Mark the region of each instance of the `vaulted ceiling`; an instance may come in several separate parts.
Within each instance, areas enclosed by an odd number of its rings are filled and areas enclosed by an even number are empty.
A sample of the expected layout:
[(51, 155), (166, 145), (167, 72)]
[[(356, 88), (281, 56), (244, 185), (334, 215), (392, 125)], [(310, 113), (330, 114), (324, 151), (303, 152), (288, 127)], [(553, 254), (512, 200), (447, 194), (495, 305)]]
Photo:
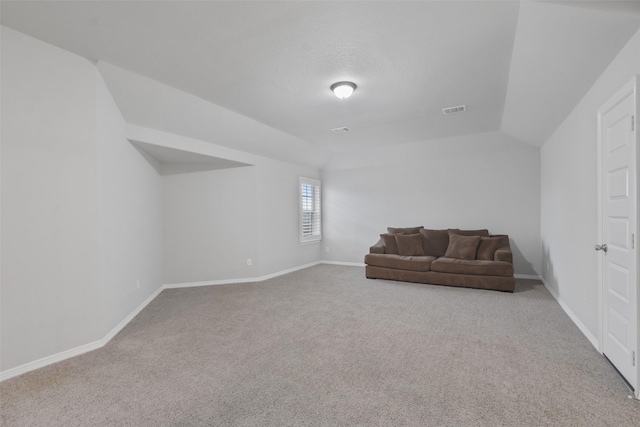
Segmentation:
[[(1, 1), (1, 24), (96, 61), (128, 122), (181, 133), (260, 154), (300, 150), (334, 152), (499, 130), (525, 142), (541, 146), (640, 26), (640, 1), (195, 1), (146, 2), (140, 1)], [(192, 95), (190, 114), (166, 119), (173, 107), (177, 98), (158, 94), (160, 87)], [(339, 100), (328, 90), (332, 82), (350, 80), (359, 85), (351, 99)], [(229, 110), (246, 117), (248, 121), (234, 123), (237, 134), (221, 116), (229, 117)], [(468, 112), (444, 116), (441, 109), (465, 103)], [(350, 127), (351, 133), (333, 134), (331, 128)], [(242, 133), (250, 126), (270, 131), (264, 132)], [(145, 90), (139, 76), (150, 78)], [(229, 126), (224, 136), (218, 129)]]

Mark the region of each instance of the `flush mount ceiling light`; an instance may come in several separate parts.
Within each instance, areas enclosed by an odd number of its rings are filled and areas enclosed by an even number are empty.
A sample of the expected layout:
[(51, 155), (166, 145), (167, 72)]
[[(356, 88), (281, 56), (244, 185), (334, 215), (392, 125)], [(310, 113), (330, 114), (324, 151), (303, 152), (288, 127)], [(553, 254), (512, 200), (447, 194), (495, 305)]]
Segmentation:
[(357, 87), (355, 83), (346, 81), (341, 81), (343, 82), (338, 82), (331, 85), (331, 89), (337, 97), (341, 99), (345, 99), (351, 96), (353, 92)]

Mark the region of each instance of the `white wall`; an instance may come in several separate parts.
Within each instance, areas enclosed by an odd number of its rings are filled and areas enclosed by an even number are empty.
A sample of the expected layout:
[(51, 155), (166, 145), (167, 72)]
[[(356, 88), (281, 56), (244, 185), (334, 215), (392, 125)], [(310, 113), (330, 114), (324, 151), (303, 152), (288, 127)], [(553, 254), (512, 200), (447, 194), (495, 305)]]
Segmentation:
[[(166, 244), (164, 252), (164, 281), (169, 284), (259, 276), (257, 206), (255, 165), (244, 167), (163, 176), (164, 240)], [(247, 266), (248, 258), (252, 259), (252, 266)]]
[(488, 228), (493, 234), (509, 234), (514, 255), (514, 266), (517, 274), (538, 275), (540, 270), (539, 149), (497, 132), (418, 143), (406, 144), (338, 156), (328, 165), (323, 174), (324, 215), (325, 235), (324, 248), (329, 247), (330, 252), (324, 252), (324, 259), (361, 263), (368, 249), (389, 226), (399, 227), (420, 225), (434, 229), (459, 228), (465, 229)]
[(104, 311), (103, 337), (162, 285), (162, 196), (161, 177), (152, 161), (142, 155), (126, 138), (126, 124), (100, 75), (96, 71), (97, 145), (99, 222), (101, 303)]
[[(243, 167), (163, 176), (164, 250), (164, 282), (170, 284), (216, 281), (230, 279), (259, 277), (320, 261), (320, 243), (301, 245), (298, 236), (298, 180), (300, 176), (319, 178), (319, 171), (310, 167), (298, 166), (241, 152), (201, 141), (147, 129), (132, 127), (131, 138), (136, 140), (228, 159), (249, 164)], [(253, 265), (246, 265), (249, 257)]]
[(257, 163), (257, 203), (260, 228), (259, 250), (261, 275), (266, 275), (303, 265), (319, 261), (321, 257), (321, 242), (303, 244), (299, 243), (299, 176), (315, 179), (320, 179), (320, 171), (313, 168), (294, 165), (268, 159), (263, 159)]
[[(85, 59), (2, 26), (2, 125), (1, 191), (2, 201), (1, 284), (1, 373), (24, 369), (41, 359), (51, 360), (94, 346), (119, 327), (128, 316), (163, 284), (259, 277), (320, 260), (320, 244), (300, 245), (298, 241), (298, 176), (320, 177), (316, 168), (298, 166), (183, 137), (157, 132), (178, 148), (195, 143), (199, 148), (194, 151), (254, 165), (240, 168), (161, 176), (159, 164), (128, 142), (132, 128), (125, 121), (95, 65)], [(246, 258), (252, 258), (253, 266), (246, 266)]]
[(2, 220), (1, 370), (4, 370), (99, 339), (102, 325), (98, 268), (99, 263), (96, 146), (95, 68), (89, 61), (6, 28), (2, 26)]
[(0, 371), (4, 372), (99, 341), (141, 303), (161, 286), (162, 227), (160, 205), (161, 183), (159, 174), (124, 137), (125, 124), (94, 65), (85, 59), (2, 26), (2, 182), (1, 319), (0, 340), (2, 344)]
[(542, 276), (563, 302), (592, 337), (597, 337), (598, 325), (598, 297), (597, 266), (599, 254), (592, 248), (598, 243), (597, 199), (597, 109), (636, 74), (640, 74), (640, 30), (629, 41), (541, 149), (541, 204)]

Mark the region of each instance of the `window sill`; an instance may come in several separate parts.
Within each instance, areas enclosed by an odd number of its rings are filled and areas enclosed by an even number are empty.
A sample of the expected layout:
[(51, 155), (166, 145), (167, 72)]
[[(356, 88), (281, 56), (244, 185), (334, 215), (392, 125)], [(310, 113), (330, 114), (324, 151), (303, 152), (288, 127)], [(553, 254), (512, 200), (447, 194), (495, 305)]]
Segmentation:
[(319, 239), (311, 240), (300, 241), (300, 245), (307, 245), (314, 244), (318, 244), (322, 242), (322, 240), (320, 237)]

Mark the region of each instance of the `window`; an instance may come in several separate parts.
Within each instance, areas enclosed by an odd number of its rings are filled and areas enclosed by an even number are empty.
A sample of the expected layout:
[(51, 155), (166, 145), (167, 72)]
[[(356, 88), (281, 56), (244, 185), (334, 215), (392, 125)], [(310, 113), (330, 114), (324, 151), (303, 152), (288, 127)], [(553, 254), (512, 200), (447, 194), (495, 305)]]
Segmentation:
[(301, 177), (299, 189), (300, 195), (300, 242), (304, 243), (309, 242), (320, 241), (322, 237), (321, 232), (321, 183), (317, 180)]

